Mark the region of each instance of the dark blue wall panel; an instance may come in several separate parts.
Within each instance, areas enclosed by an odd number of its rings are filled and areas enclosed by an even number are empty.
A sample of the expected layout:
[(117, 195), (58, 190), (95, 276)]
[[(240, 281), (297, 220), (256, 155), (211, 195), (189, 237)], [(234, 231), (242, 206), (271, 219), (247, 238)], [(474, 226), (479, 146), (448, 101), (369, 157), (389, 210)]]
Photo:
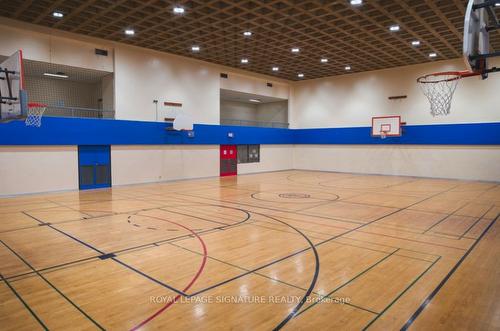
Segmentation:
[[(293, 140), (293, 131), (286, 129), (263, 128), (251, 127), (208, 125), (194, 125), (194, 138), (189, 138), (187, 132), (165, 131), (167, 125), (163, 123), (97, 119), (81, 119), (46, 117), (40, 128), (32, 127), (26, 127), (23, 121), (15, 121), (8, 123), (0, 124), (0, 145), (124, 145), (145, 144), (149, 145), (160, 144), (290, 144)], [(230, 132), (234, 134), (234, 138), (227, 137)]]
[(412, 125), (403, 127), (403, 133), (401, 137), (388, 137), (385, 139), (371, 137), (371, 127), (339, 128), (311, 129), (300, 129), (294, 130), (294, 142), (297, 144), (414, 144), (431, 145), (435, 144), (446, 145), (500, 145), (500, 123), (475, 123), (473, 124), (447, 124), (425, 125)]
[[(16, 121), (0, 124), (0, 145), (121, 145), (190, 144), (349, 144), (432, 144), (455, 145), (500, 145), (500, 123), (495, 123), (420, 125), (404, 126), (403, 131), (403, 136), (384, 139), (372, 138), (370, 134), (370, 127), (307, 129), (299, 129), (291, 130), (287, 129), (209, 125), (195, 125), (193, 138), (188, 137), (187, 132), (165, 131), (165, 123), (95, 119), (78, 119), (45, 117), (41, 128), (26, 127), (22, 121)], [(228, 138), (228, 133), (233, 133), (233, 138)]]

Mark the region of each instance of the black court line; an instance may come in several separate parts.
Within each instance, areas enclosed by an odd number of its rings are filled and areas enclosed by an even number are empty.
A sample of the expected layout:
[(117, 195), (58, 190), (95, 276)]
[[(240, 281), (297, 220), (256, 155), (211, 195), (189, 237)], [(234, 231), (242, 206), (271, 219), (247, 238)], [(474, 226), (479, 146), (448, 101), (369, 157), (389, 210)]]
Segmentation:
[(0, 275), (0, 279), (5, 282), (5, 283), (16, 297), (24, 306), (37, 321), (43, 329), (47, 331), (49, 330), (45, 324), (43, 322), (30, 307), (17, 292), (8, 281), (8, 280), (3, 277), (1, 273)]
[[(294, 256), (302, 253), (310, 249), (310, 247), (293, 253), (264, 265), (255, 269), (250, 272), (242, 274), (206, 288), (202, 290), (196, 292), (190, 295), (191, 296), (197, 295), (230, 282), (247, 275), (248, 274), (259, 270)], [(367, 223), (362, 224), (341, 234), (336, 235), (317, 244), (312, 246), (316, 247), (323, 244), (343, 236), (352, 232), (354, 232), (362, 228), (378, 221), (386, 217), (390, 216), (408, 208), (412, 206), (411, 205), (404, 208), (396, 210), (388, 214), (382, 216), (371, 221)], [(444, 192), (440, 192), (433, 196), (427, 197), (413, 204), (414, 205), (432, 198)], [(270, 216), (262, 214), (256, 212), (252, 212), (252, 213), (271, 218)], [(182, 195), (190, 196), (183, 193), (178, 193)], [(451, 190), (457, 186), (454, 186), (448, 190)], [(214, 199), (206, 198), (209, 200), (216, 200)], [(350, 239), (349, 236), (345, 238)], [(407, 239), (397, 238), (403, 240)], [(232, 202), (228, 203), (237, 204)], [(218, 201), (221, 202), (222, 200)]]
[[(110, 252), (108, 254), (117, 254), (139, 249), (146, 248), (151, 248), (154, 246), (158, 246), (161, 244), (172, 242), (181, 239), (190, 238), (193, 236), (190, 234), (186, 234), (184, 235), (178, 236), (153, 242), (148, 243), (130, 247)], [(104, 255), (101, 254), (64, 263), (35, 270), (40, 272), (47, 271), (79, 263), (88, 261), (99, 258)], [(250, 218), (250, 214), (242, 209), (240, 210), (243, 211), (247, 214), (247, 218), (234, 224), (229, 224), (228, 226), (212, 228), (196, 232), (198, 234), (206, 234), (212, 232), (226, 229), (239, 226), (246, 222)], [(33, 271), (10, 276), (6, 279), (13, 279), (33, 274), (36, 272)], [(232, 209), (232, 207), (226, 207)]]
[[(302, 287), (271, 277), (261, 273), (256, 272), (252, 274), (254, 274), (263, 277), (272, 281), (280, 283), (306, 292), (308, 290)], [(245, 271), (249, 271), (251, 270), (233, 264), (229, 262), (218, 259), (214, 257), (206, 256), (210, 259), (227, 265)], [(175, 244), (173, 243), (168, 243), (171, 245), (185, 250), (190, 252), (194, 254), (200, 255), (202, 256), (203, 254)], [(361, 307), (347, 303), (344, 303), (358, 309), (365, 310), (372, 313), (376, 314), (376, 313)], [(319, 293), (315, 292), (312, 293), (315, 294), (319, 296), (321, 296)]]
[(474, 226), (482, 220), (483, 220), (486, 215), (494, 208), (495, 208), (495, 205), (493, 205), (484, 213), (469, 227), (464, 231), (460, 237), (461, 240)]
[(466, 204), (456, 209), (451, 213), (447, 216), (431, 226), (422, 233), (423, 234), (425, 234), (429, 231), (435, 227), (448, 219), (453, 216), (461, 216), (459, 215), (455, 215), (456, 212), (465, 207), (469, 205), (472, 202), (467, 202)]
[[(162, 286), (170, 290), (174, 291), (174, 292), (183, 296), (187, 296), (185, 293), (171, 286), (152, 277), (129, 265), (115, 258), (110, 259), (114, 261), (121, 265), (154, 282), (157, 284)], [(101, 255), (105, 255), (108, 254), (104, 252), (81, 240), (63, 231), (58, 229), (51, 225), (47, 225), (52, 229), (70, 238), (88, 248), (97, 252)], [(42, 222), (25, 212), (22, 212), (25, 214), (40, 222)]]
[[(429, 242), (422, 241), (411, 239), (398, 237), (396, 236), (389, 235), (377, 233), (365, 231), (359, 231), (359, 233), (363, 233), (373, 235), (388, 237), (396, 239), (414, 242), (419, 243), (426, 244), (434, 246), (438, 246), (448, 248), (466, 251), (468, 249), (451, 246)], [(446, 238), (442, 238), (444, 239), (448, 239), (452, 240), (454, 239)]]
[(46, 278), (40, 273), (36, 271), (34, 267), (15, 251), (9, 246), (4, 242), (1, 239), (0, 242), (1, 243), (8, 249), (19, 259), (26, 265), (31, 269), (42, 279), (54, 290), (81, 313), (98, 328), (101, 330), (105, 330), (102, 326), (89, 315), (82, 309), (70, 299), (61, 291)]
[(417, 277), (398, 295), (394, 298), (392, 302), (387, 306), (373, 319), (361, 330), (365, 331), (366, 330), (374, 323), (390, 308), (415, 284), (441, 259), (442, 258), (438, 258), (433, 262)]
[(406, 331), (413, 323), (436, 295), (455, 272), (460, 266), (467, 257), (473, 250), (482, 239), (488, 231), (496, 222), (500, 216), (500, 213), (496, 218), (492, 220), (486, 229), (482, 232), (480, 236), (469, 249), (442, 280), (438, 285), (429, 295), (422, 303), (419, 307), (402, 327), (400, 331)]
[[(315, 302), (297, 314), (296, 318), (297, 317), (318, 304), (323, 301), (342, 288), (348, 285), (354, 281), (358, 278), (365, 274), (372, 269), (395, 254), (395, 253), (399, 251), (399, 248), (390, 253), (386, 252), (387, 255), (366, 269), (362, 271), (352, 278), (337, 287), (324, 296), (321, 297), (320, 300)], [(378, 313), (365, 309), (362, 309), (373, 313), (378, 315)]]

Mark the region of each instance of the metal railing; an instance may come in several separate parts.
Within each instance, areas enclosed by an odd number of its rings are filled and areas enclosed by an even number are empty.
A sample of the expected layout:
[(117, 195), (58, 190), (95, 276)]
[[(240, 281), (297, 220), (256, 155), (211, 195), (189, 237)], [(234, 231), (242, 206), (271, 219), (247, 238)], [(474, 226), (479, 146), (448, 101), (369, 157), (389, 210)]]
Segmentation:
[(46, 110), (43, 116), (56, 117), (84, 118), (91, 118), (114, 119), (115, 117), (115, 111), (97, 109), (77, 107), (47, 106)]
[(221, 119), (220, 122), (221, 125), (225, 125), (246, 126), (260, 127), (277, 128), (288, 128), (290, 123), (273, 122), (255, 121), (245, 120), (225, 119)]

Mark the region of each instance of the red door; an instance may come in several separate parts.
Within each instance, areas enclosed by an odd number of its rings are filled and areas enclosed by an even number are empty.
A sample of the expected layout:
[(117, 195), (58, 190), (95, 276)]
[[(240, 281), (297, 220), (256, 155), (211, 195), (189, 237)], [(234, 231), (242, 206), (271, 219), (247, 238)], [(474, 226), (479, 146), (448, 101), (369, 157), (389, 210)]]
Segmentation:
[(237, 149), (236, 145), (220, 145), (220, 176), (232, 176), (237, 175)]

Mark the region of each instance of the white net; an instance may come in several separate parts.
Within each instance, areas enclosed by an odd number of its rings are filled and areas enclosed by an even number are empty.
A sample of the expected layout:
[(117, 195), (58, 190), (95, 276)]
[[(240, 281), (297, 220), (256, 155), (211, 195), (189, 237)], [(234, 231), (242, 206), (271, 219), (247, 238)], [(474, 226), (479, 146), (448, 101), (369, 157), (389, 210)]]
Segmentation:
[(25, 122), (26, 126), (30, 126), (39, 127), (41, 126), (41, 121), (43, 114), (44, 113), (46, 109), (46, 105), (40, 104), (29, 104), (28, 107), (28, 113)]
[(430, 102), (432, 116), (447, 115), (450, 113), (452, 99), (458, 83), (462, 76), (456, 73), (444, 73), (442, 74), (433, 74), (422, 77), (417, 80), (423, 92)]

